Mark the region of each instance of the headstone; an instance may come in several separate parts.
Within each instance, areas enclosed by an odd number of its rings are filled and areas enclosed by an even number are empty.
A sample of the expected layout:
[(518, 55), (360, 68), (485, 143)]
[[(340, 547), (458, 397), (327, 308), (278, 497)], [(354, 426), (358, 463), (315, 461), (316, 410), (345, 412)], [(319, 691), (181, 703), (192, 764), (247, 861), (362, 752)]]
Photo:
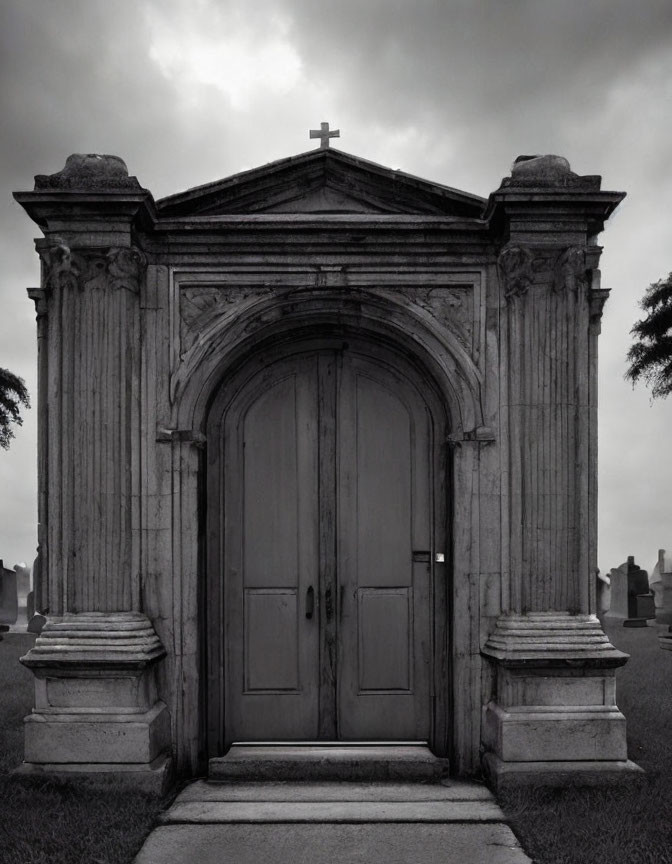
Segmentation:
[(0, 624), (12, 625), (16, 622), (18, 615), (18, 605), (17, 576), (15, 571), (5, 568), (2, 559), (0, 559)]
[(655, 596), (655, 615), (657, 623), (667, 625), (672, 625), (672, 553), (662, 549), (658, 549), (658, 558), (652, 572), (650, 580), (650, 586)]
[(647, 572), (635, 564), (634, 556), (629, 556), (626, 562), (611, 570), (610, 574), (611, 592), (611, 601), (608, 617), (623, 618), (623, 625), (629, 627), (639, 627), (646, 626), (646, 621), (655, 618), (654, 596), (649, 587)]
[(606, 574), (601, 573), (599, 569), (596, 570), (596, 587), (597, 609), (598, 615), (603, 615), (609, 612), (611, 601), (611, 590), (610, 577)]
[(31, 589), (31, 567), (27, 566), (23, 563), (13, 565), (17, 580), (18, 608), (18, 616), (12, 631), (25, 632), (29, 619), (27, 608), (27, 601), (28, 595)]
[(46, 622), (46, 616), (36, 611), (29, 619), (27, 627), (27, 632), (39, 635), (42, 631)]

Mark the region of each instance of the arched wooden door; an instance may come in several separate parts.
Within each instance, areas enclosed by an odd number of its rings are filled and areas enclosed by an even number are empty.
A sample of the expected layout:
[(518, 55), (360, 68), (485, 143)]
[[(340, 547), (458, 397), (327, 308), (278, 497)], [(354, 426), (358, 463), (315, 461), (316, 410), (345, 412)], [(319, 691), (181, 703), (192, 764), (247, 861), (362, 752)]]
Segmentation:
[(261, 363), (229, 384), (224, 406), (215, 411), (208, 434), (208, 539), (209, 555), (210, 685), (217, 696), (211, 713), (211, 738), (227, 746), (233, 741), (314, 740), (428, 740), (433, 736), (436, 640), (444, 640), (444, 627), (436, 625), (437, 595), (434, 573), (436, 552), (444, 552), (443, 515), (437, 496), (435, 422), (418, 380), (413, 381), (384, 355), (375, 358), (349, 350), (324, 347)]

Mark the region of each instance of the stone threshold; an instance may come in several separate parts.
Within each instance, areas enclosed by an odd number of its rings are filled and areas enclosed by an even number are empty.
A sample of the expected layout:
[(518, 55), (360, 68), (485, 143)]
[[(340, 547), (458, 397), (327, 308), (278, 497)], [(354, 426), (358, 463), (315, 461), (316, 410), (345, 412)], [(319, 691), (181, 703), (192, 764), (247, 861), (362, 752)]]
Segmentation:
[(448, 761), (435, 756), (425, 743), (417, 742), (265, 742), (234, 743), (225, 756), (209, 759), (209, 779), (215, 781), (324, 781), (328, 780), (351, 781), (390, 781), (437, 782), (447, 774)]

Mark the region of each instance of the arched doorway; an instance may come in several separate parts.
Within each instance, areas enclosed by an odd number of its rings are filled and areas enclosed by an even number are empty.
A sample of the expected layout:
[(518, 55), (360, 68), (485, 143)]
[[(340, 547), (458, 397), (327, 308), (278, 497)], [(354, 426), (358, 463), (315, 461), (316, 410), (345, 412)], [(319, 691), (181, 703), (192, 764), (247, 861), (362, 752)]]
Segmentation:
[(394, 349), (354, 339), (325, 338), (260, 350), (223, 381), (210, 408), (207, 432), (207, 585), (208, 755), (221, 755), (233, 741), (328, 740), (428, 740), (438, 755), (447, 754), (448, 702), (447, 528), (445, 442), (447, 419), (443, 403), (427, 374)]

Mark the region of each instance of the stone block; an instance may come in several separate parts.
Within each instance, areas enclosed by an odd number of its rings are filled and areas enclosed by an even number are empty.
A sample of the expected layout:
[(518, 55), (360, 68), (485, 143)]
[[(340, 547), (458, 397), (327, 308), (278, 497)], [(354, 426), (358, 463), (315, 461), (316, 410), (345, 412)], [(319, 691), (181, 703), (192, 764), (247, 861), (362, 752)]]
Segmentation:
[(554, 674), (531, 674), (521, 670), (498, 669), (498, 704), (504, 708), (518, 705), (541, 706), (590, 706), (608, 704), (613, 704), (614, 676), (608, 677), (604, 674), (586, 674), (579, 670), (566, 671), (561, 669)]
[(645, 776), (643, 770), (632, 761), (573, 761), (505, 762), (492, 753), (485, 753), (482, 762), (483, 773), (489, 785), (496, 793), (513, 788), (546, 785), (559, 787), (596, 786), (619, 784), (641, 780)]
[(505, 762), (554, 761), (570, 760), (577, 761), (627, 761), (626, 725), (624, 716), (614, 707), (597, 708), (593, 710), (564, 707), (550, 708), (545, 711), (533, 706), (521, 706), (507, 711), (494, 703), (490, 703), (485, 710), (483, 739), (486, 746)]
[(168, 711), (164, 703), (158, 703), (149, 711), (140, 715), (96, 713), (69, 715), (46, 715), (35, 713), (25, 718), (25, 761), (32, 763), (150, 763), (168, 746), (170, 739), (170, 720)]
[(153, 706), (157, 699), (155, 682), (153, 674), (112, 677), (46, 677), (46, 687), (37, 689), (35, 705), (40, 712), (61, 711), (65, 709), (68, 714), (93, 709), (97, 712), (120, 713), (145, 713)]
[(78, 784), (83, 777), (100, 785), (112, 784), (116, 787), (122, 786), (131, 790), (159, 796), (165, 795), (174, 783), (174, 767), (170, 756), (165, 752), (148, 764), (141, 763), (23, 763), (10, 773), (14, 774), (56, 780), (61, 784), (68, 783)]

